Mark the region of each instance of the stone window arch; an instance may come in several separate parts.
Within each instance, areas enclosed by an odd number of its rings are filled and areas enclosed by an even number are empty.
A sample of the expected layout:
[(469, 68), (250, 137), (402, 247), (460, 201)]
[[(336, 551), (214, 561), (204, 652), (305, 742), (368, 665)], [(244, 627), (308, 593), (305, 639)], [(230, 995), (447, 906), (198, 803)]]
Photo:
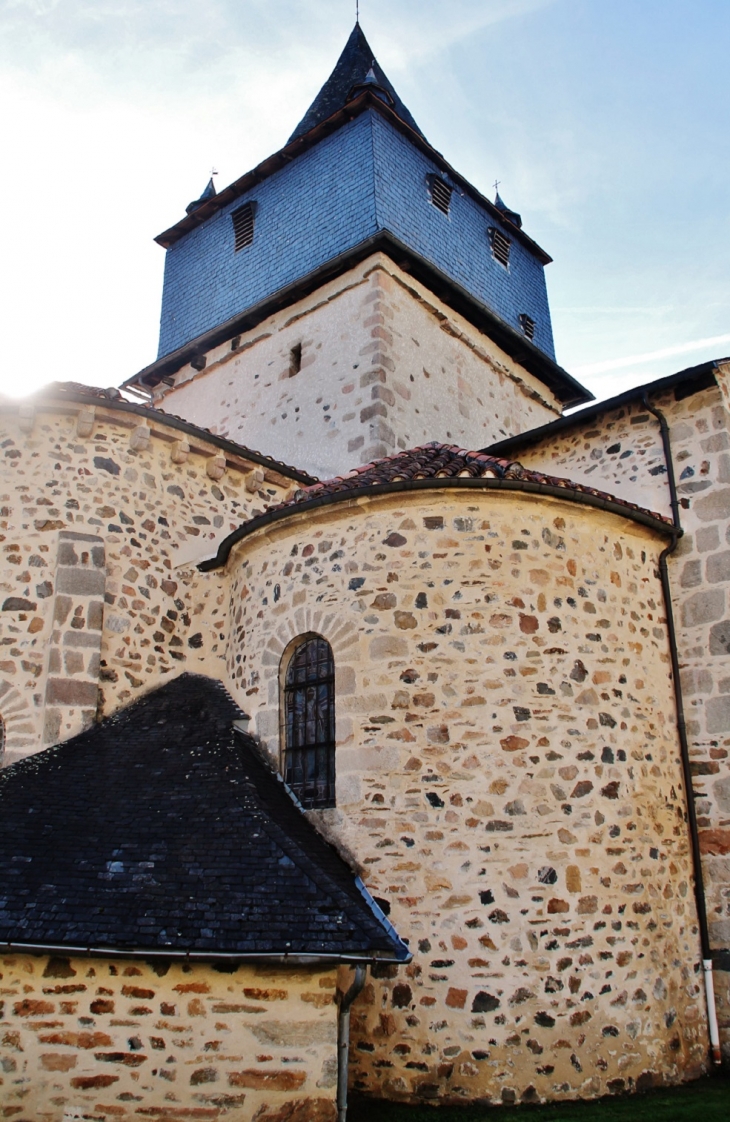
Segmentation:
[(281, 715), (282, 771), (285, 779), (305, 808), (333, 807), (335, 803), (335, 670), (333, 653), (329, 643), (315, 632), (297, 636), (284, 653), (281, 664)]

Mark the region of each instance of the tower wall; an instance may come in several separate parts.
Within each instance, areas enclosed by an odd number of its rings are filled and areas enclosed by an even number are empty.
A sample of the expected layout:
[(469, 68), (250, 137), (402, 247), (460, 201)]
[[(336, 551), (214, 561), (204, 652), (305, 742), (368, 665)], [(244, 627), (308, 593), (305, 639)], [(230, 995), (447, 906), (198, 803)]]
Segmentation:
[(229, 678), (275, 760), (279, 754), (279, 669), (282, 653), (295, 635), (315, 631), (331, 642), (336, 666), (337, 808), (310, 813), (357, 862), (368, 885), (415, 954), (406, 971), (375, 970), (353, 1018), (352, 1071), (355, 1086), (369, 1093), (403, 1099), (517, 1101), (599, 1095), (692, 1077), (702, 1070), (707, 1049), (700, 957), (666, 627), (656, 563), (664, 539), (626, 519), (545, 497), (471, 490), (367, 497), (292, 516), (242, 541), (230, 563), (232, 585)]
[[(326, 478), (373, 459), (435, 439), (476, 449), (509, 434), (545, 423), (560, 414), (560, 404), (550, 391), (490, 340), (382, 254), (377, 254), (246, 334), (209, 352), (204, 370), (198, 371), (188, 364), (177, 373), (172, 389), (160, 386), (154, 401), (160, 408)], [(292, 377), (291, 351), (301, 346), (301, 369)]]

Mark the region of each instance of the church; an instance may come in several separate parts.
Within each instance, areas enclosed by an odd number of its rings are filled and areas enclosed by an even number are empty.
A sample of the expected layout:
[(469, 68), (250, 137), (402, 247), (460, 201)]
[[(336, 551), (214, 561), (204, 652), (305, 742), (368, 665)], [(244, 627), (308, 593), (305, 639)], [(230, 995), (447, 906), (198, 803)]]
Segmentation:
[(348, 1095), (432, 1105), (532, 1103), (623, 1094), (694, 1079), (730, 1058), (730, 359), (707, 362), (599, 402), (555, 360), (545, 271), (551, 260), (499, 194), (491, 202), (432, 147), (380, 66), (358, 23), (326, 83), (282, 149), (218, 193), (213, 182), (157, 240), (166, 255), (158, 358), (116, 390), (54, 382), (28, 399), (1, 401), (0, 776), (0, 1105), (16, 1122), (202, 1118), (249, 1122), (345, 1122)]

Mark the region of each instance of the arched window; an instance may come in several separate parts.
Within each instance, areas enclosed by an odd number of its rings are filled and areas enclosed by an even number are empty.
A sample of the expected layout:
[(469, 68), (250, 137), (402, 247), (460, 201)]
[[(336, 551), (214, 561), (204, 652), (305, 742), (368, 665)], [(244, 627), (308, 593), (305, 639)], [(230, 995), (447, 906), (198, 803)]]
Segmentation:
[(283, 767), (285, 779), (305, 807), (330, 807), (335, 805), (335, 731), (334, 662), (331, 648), (325, 639), (317, 635), (305, 636), (295, 648), (286, 666), (283, 684)]

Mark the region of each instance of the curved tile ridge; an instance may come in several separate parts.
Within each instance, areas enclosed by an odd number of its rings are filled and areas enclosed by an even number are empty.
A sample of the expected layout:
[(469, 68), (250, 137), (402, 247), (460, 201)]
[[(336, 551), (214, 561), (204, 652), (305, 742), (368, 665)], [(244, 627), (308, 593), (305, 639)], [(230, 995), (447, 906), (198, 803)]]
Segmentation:
[(649, 510), (629, 501), (583, 484), (524, 467), (518, 462), (434, 441), (355, 468), (346, 474), (299, 489), (283, 502), (268, 507), (266, 512), (278, 511), (325, 497), (371, 489), (378, 486), (418, 480), (465, 477), (490, 479), (512, 480), (584, 494), (625, 508), (630, 511), (640, 511), (670, 526), (672, 522), (669, 516)]

